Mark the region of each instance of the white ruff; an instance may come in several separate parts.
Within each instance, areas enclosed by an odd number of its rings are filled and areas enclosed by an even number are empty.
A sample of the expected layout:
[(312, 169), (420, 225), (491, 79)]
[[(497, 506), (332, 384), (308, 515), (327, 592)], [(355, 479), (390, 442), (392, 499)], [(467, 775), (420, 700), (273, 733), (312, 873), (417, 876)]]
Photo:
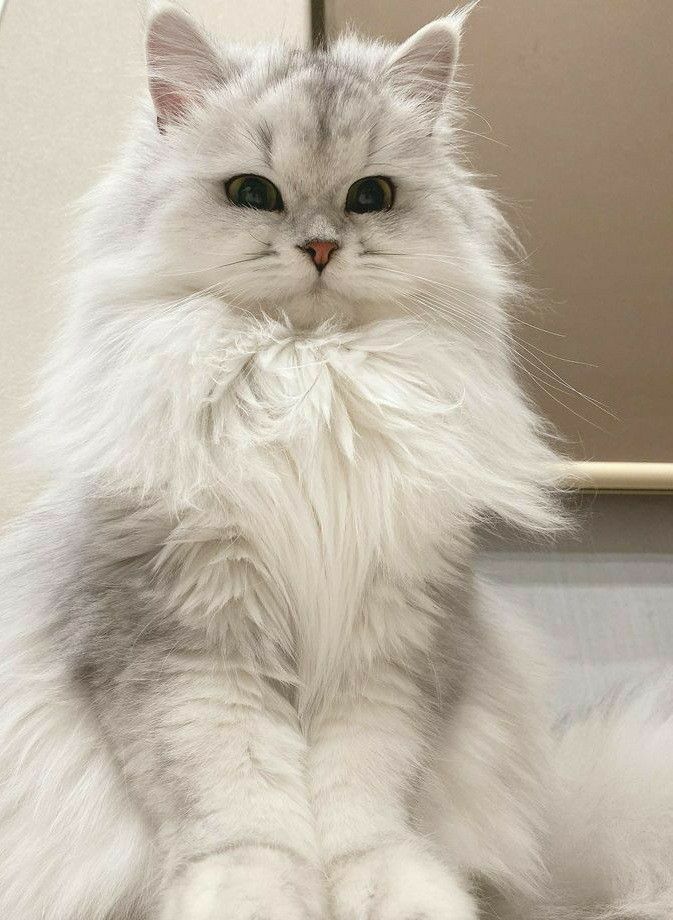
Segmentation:
[[(91, 365), (89, 346), (73, 357), (66, 385), (95, 401), (98, 411), (88, 411), (86, 401), (64, 393), (57, 404), (71, 407), (71, 417), (47, 428), (68, 463), (115, 491), (143, 492), (144, 500), (166, 506), (181, 521), (161, 559), (173, 573), (180, 558), (175, 607), (214, 619), (228, 602), (259, 610), (259, 629), (299, 665), (300, 679), (310, 685), (328, 681), (344, 654), (358, 655), (354, 626), (368, 627), (360, 644), (374, 654), (384, 642), (390, 654), (424, 645), (429, 623), (403, 615), (409, 591), (431, 576), (446, 576), (445, 558), (460, 563), (475, 519), (495, 513), (528, 526), (546, 527), (550, 518), (544, 486), (553, 475), (551, 454), (536, 434), (536, 420), (523, 401), (497, 345), (445, 332), (443, 339), (419, 322), (393, 319), (352, 330), (327, 324), (312, 332), (296, 332), (288, 322), (241, 318), (213, 299), (197, 298), (169, 317), (155, 305), (142, 312), (126, 333), (104, 380)], [(96, 354), (110, 353), (116, 332), (107, 325), (93, 345)]]
[[(269, 320), (220, 343), (221, 351), (210, 360), (211, 387), (199, 410), (209, 472), (203, 474), (224, 508), (188, 514), (176, 535), (178, 553), (196, 539), (205, 519), (208, 535), (196, 557), (188, 552), (176, 599), (183, 614), (192, 604), (221, 623), (223, 602), (240, 602), (248, 617), (257, 610), (259, 632), (280, 647), (297, 666), (305, 694), (311, 700), (346, 668), (348, 672), (382, 651), (399, 656), (426, 645), (433, 608), (418, 590), (424, 578), (443, 572), (442, 554), (457, 562), (463, 554), (472, 507), (465, 467), (468, 446), (461, 437), (466, 389), (457, 374), (446, 380), (451, 349), (432, 341), (436, 357), (428, 368), (428, 336), (421, 327), (402, 322), (383, 323), (353, 332), (324, 327), (313, 334), (296, 334), (289, 326)], [(217, 573), (204, 565), (203, 552), (218, 560)], [(226, 520), (228, 540), (217, 533), (218, 520)], [(175, 559), (176, 546), (170, 544), (162, 560)], [(409, 617), (410, 600), (419, 613)]]

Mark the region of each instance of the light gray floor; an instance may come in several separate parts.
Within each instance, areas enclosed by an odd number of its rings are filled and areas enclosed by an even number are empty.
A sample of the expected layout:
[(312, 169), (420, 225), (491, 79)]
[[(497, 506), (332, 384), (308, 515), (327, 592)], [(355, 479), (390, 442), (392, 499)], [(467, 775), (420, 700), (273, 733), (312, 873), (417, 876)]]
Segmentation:
[(616, 495), (583, 496), (576, 504), (577, 533), (548, 546), (531, 544), (514, 534), (485, 537), (479, 563), (480, 572), (494, 584), (504, 599), (524, 609), (532, 622), (544, 631), (559, 660), (556, 701), (560, 711), (596, 698), (615, 684), (670, 667), (673, 674), (673, 495)]

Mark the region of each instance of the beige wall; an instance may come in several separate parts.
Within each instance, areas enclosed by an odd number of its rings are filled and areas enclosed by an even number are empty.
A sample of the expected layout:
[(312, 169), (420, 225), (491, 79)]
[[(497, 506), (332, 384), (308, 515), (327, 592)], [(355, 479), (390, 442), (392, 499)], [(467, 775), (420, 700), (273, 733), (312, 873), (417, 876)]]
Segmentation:
[[(74, 222), (73, 204), (99, 177), (121, 141), (135, 97), (144, 89), (142, 30), (145, 4), (140, 0), (7, 0), (0, 24), (0, 302), (0, 522), (22, 509), (39, 486), (29, 473), (14, 462), (8, 450), (10, 439), (26, 418), (26, 404), (32, 392), (35, 377), (65, 305), (58, 281), (67, 269), (67, 239)], [(245, 4), (232, 0), (182, 0), (213, 32), (245, 42), (281, 36), (305, 44), (309, 34), (308, 0), (256, 0)]]
[[(545, 361), (553, 373), (526, 366), (541, 380), (538, 384), (523, 375), (532, 393), (569, 439), (572, 453), (580, 459), (673, 461), (673, 0), (561, 0), (483, 0), (470, 16), (463, 48), (463, 77), (473, 87), (469, 101), (480, 114), (468, 124), (473, 163), (513, 206), (508, 209), (530, 255), (526, 269), (546, 309), (526, 319), (554, 334), (520, 326), (521, 337), (537, 348), (533, 362)], [(348, 23), (369, 34), (398, 40), (453, 6), (450, 0), (327, 0), (327, 30), (331, 35)], [(553, 374), (607, 406), (614, 418), (578, 397)]]

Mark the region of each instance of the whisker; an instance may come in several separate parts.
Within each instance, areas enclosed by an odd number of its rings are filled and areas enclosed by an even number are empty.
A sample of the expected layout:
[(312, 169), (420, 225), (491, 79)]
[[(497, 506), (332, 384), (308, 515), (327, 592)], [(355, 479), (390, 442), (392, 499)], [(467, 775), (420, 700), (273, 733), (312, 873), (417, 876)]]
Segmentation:
[[(494, 325), (487, 325), (482, 316), (471, 308), (480, 302), (479, 297), (463, 290), (463, 296), (456, 298), (455, 286), (444, 284), (416, 274), (380, 266), (376, 266), (382, 271), (390, 272), (423, 282), (454, 295), (451, 300), (436, 301), (430, 293), (414, 292), (413, 296), (429, 310), (445, 318), (467, 322), (468, 326), (489, 336), (499, 332)], [(613, 418), (614, 414), (604, 405), (597, 400), (576, 388), (546, 364), (530, 346), (523, 342), (512, 339), (515, 357), (515, 364), (540, 386), (544, 388), (537, 375), (542, 374), (548, 386), (572, 394), (585, 401), (601, 412)], [(593, 424), (571, 408), (558, 400), (555, 400), (589, 424)], [(534, 368), (537, 374), (533, 374), (529, 368)], [(540, 349), (536, 349), (539, 353), (545, 353)], [(547, 393), (552, 398), (553, 394)]]
[(274, 251), (265, 251), (245, 254), (245, 258), (240, 259), (229, 262), (206, 266), (191, 270), (184, 270), (176, 272), (158, 272), (157, 277), (179, 277), (202, 273), (228, 268), (237, 265), (256, 261), (278, 254)]

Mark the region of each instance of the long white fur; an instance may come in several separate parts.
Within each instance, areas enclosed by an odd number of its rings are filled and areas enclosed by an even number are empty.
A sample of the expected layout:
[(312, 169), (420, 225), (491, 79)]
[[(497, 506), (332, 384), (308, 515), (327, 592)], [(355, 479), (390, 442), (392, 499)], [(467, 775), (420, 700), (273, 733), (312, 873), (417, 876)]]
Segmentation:
[[(336, 919), (473, 920), (478, 910), (465, 878), (483, 878), (503, 895), (499, 910), (548, 918), (585, 917), (603, 895), (600, 917), (666, 918), (671, 910), (670, 818), (650, 804), (651, 776), (660, 778), (670, 808), (670, 722), (656, 722), (656, 704), (631, 702), (624, 716), (592, 717), (567, 732), (555, 757), (563, 767), (552, 781), (540, 665), (524, 628), (480, 588), (470, 600), (487, 639), (474, 653), (465, 698), (432, 751), (426, 750), (421, 729), (427, 716), (413, 661), (429, 657), (439, 608), (419, 586), (437, 576), (450, 584), (469, 563), (473, 526), (494, 516), (542, 533), (555, 529), (555, 458), (514, 377), (506, 307), (517, 292), (502, 249), (506, 227), (492, 202), (450, 152), (458, 103), (445, 90), (452, 78), (462, 17), (441, 20), (397, 51), (347, 38), (332, 50), (335, 60), (387, 73), (392, 90), (377, 141), (396, 175), (425, 199), (422, 213), (383, 230), (365, 217), (368, 245), (403, 251), (376, 265), (358, 261), (358, 234), (322, 201), (326, 174), (337, 191), (358, 177), (367, 154), (356, 137), (319, 164), (306, 114), (312, 70), (263, 90), (286, 49), (216, 51), (177, 11), (159, 12), (149, 46), (151, 88), (156, 108), (142, 111), (133, 143), (91, 199), (73, 305), (39, 403), (33, 441), (55, 479), (55, 498), (73, 491), (136, 503), (140, 532), (158, 508), (174, 522), (153, 563), (172, 610), (189, 626), (201, 623), (224, 648), (231, 639), (242, 655), (224, 691), (195, 668), (193, 688), (175, 687), (174, 712), (196, 726), (180, 742), (204, 757), (215, 804), (229, 803), (229, 838), (250, 840), (244, 849), (224, 847), (167, 883), (157, 920), (300, 920), (325, 914), (324, 878)], [(124, 918), (156, 866), (152, 831), (130, 798), (99, 729), (51, 647), (51, 579), (32, 575), (36, 538), (51, 520), (38, 514), (6, 543), (0, 674), (0, 916), (9, 920), (103, 920)], [(292, 228), (266, 217), (237, 214), (212, 195), (212, 181), (235, 172), (259, 170), (253, 116), (239, 100), (256, 99), (255, 117), (275, 123), (274, 152), (283, 181), (303, 177)], [(314, 293), (315, 270), (295, 244), (316, 234), (340, 233), (342, 245), (320, 294)], [(211, 765), (196, 723), (214, 721), (225, 696), (234, 711), (220, 762)], [(235, 769), (248, 755), (250, 711), (268, 782), (266, 793)], [(652, 819), (638, 822), (636, 856), (633, 835), (610, 823), (612, 803)], [(261, 679), (295, 686), (295, 706), (274, 710)], [(597, 736), (612, 752), (607, 771), (587, 759)], [(246, 257), (272, 243), (281, 255), (267, 270)], [(588, 832), (581, 799), (607, 803)], [(617, 867), (619, 880), (597, 892), (594, 878)], [(404, 803), (413, 798), (417, 826), (410, 829)], [(234, 97), (220, 91), (225, 80), (238, 81)], [(195, 687), (210, 703), (190, 704)], [(634, 734), (648, 755), (634, 757)], [(248, 666), (263, 659), (265, 674)], [(264, 846), (263, 828), (277, 847)]]

